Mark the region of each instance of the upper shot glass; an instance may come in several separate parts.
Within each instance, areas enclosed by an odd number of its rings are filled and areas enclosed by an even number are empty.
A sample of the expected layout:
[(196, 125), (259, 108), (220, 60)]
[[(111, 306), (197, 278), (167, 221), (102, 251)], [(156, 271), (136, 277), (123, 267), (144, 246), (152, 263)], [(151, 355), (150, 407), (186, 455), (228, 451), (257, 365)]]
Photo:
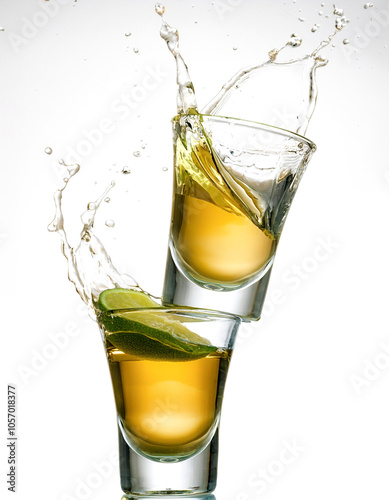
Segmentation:
[(279, 239), (292, 201), (306, 167), (316, 147), (310, 140), (291, 132), (267, 125), (238, 119), (207, 115), (187, 114), (173, 118), (174, 164), (175, 169), (172, 214), (168, 256), (163, 295), (163, 304), (168, 305), (175, 304), (230, 312), (248, 320), (259, 319)]

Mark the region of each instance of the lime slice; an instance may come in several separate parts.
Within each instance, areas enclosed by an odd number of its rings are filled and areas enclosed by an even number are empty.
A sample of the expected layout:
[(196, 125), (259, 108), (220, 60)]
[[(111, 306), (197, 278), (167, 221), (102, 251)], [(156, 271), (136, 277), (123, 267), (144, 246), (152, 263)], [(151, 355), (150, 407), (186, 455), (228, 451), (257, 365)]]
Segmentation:
[(129, 289), (117, 288), (104, 290), (99, 296), (98, 307), (101, 311), (114, 310), (132, 308), (145, 308), (162, 307), (158, 303), (153, 300), (149, 295), (143, 292)]
[[(103, 311), (98, 314), (99, 323), (103, 325), (107, 340), (115, 347), (125, 353), (143, 359), (149, 359), (163, 361), (179, 361), (200, 359), (219, 349), (211, 344), (208, 340), (191, 331), (177, 319), (172, 318), (168, 313), (164, 313), (164, 309), (146, 294), (138, 291), (117, 288), (105, 291), (100, 294), (98, 306)], [(141, 309), (150, 308), (161, 308), (161, 312), (153, 311), (124, 311), (123, 309)], [(121, 309), (114, 313), (115, 309)]]

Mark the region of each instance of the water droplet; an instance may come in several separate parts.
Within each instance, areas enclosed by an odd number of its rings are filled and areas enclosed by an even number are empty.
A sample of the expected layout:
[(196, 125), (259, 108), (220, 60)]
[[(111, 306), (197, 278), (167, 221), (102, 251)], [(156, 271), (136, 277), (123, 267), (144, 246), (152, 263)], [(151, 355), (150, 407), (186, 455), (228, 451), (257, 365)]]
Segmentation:
[(107, 219), (105, 222), (105, 225), (108, 227), (113, 228), (115, 226), (115, 222), (111, 219)]
[(323, 14), (323, 11), (319, 11), (318, 14), (320, 16), (324, 15)]
[(338, 31), (341, 31), (350, 21), (349, 19), (344, 16), (340, 17), (337, 17), (335, 22), (335, 26)]
[(109, 203), (110, 202), (110, 198), (109, 197), (105, 197), (107, 198), (104, 198), (104, 202)]
[(67, 166), (68, 174), (69, 172), (70, 177), (72, 177), (77, 174), (80, 169), (80, 165), (79, 164), (75, 164), (73, 165)]
[(141, 148), (144, 149), (145, 149), (147, 144), (143, 141), (141, 141)]
[(325, 3), (321, 3), (321, 7), (324, 7), (325, 5)]
[(233, 48), (234, 51), (238, 50), (238, 48), (239, 47), (235, 46)]
[(157, 14), (161, 16), (163, 15), (165, 11), (165, 7), (164, 5), (160, 3), (156, 3), (155, 6), (155, 10)]
[(125, 174), (130, 174), (131, 172), (130, 168), (128, 166), (124, 166), (122, 170), (122, 173)]
[(319, 30), (320, 26), (321, 25), (316, 24), (311, 28), (311, 32), (316, 32), (318, 28)]
[(342, 16), (344, 15), (344, 11), (345, 10), (337, 8), (334, 4), (334, 9), (333, 14), (338, 16)]
[(302, 38), (299, 36), (295, 34), (292, 34), (288, 43), (290, 45), (293, 47), (297, 47), (301, 45), (302, 43)]
[(5, 31), (5, 28), (4, 27), (0, 27), (0, 31)]
[(374, 6), (373, 3), (368, 3), (364, 4), (364, 9), (368, 9)]
[[(279, 50), (277, 49), (271, 49), (273, 50), (269, 51), (268, 55), (270, 60), (273, 62), (275, 61), (277, 56), (279, 52)], [(234, 88), (238, 88), (237, 86)]]
[(306, 19), (302, 17), (300, 17), (297, 19), (301, 22), (305, 22)]
[(134, 151), (133, 154), (133, 156), (138, 157), (142, 156), (141, 155), (140, 151)]
[(132, 34), (133, 33), (129, 32), (124, 35), (127, 37), (128, 37), (132, 35)]
[(46, 154), (51, 155), (53, 151), (52, 152), (52, 148), (48, 147), (46, 147), (44, 151)]
[(344, 39), (343, 42), (344, 45), (346, 45), (350, 43), (351, 42), (347, 39)]
[(96, 208), (96, 204), (94, 202), (90, 202), (89, 204), (88, 202), (87, 209), (90, 210), (95, 210)]
[(134, 53), (138, 54), (139, 52), (139, 48), (135, 47), (134, 46), (133, 51)]
[(164, 167), (163, 166), (162, 171), (166, 172), (168, 169), (168, 167)]

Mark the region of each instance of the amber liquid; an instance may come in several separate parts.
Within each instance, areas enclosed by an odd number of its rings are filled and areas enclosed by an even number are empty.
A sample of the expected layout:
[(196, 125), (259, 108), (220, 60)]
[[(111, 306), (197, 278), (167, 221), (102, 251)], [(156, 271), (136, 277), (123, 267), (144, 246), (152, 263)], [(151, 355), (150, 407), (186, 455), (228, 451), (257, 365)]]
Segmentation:
[(201, 279), (218, 283), (233, 283), (245, 280), (259, 272), (269, 261), (275, 251), (275, 238), (258, 227), (245, 215), (223, 209), (210, 201), (207, 201), (190, 196), (176, 195), (175, 200), (175, 214), (173, 230), (173, 244), (178, 255), (184, 266), (189, 269), (191, 274)]
[[(191, 124), (184, 127), (176, 122), (175, 151), (175, 191), (173, 203), (171, 239), (171, 248), (176, 262), (183, 272), (201, 283), (240, 286), (259, 274), (271, 260), (276, 250), (276, 236), (264, 224), (265, 202), (260, 207), (256, 203), (257, 193), (253, 193), (248, 186), (234, 176), (231, 170), (226, 169), (221, 159), (212, 148), (211, 139), (205, 140), (205, 130), (200, 140), (192, 130), (201, 128), (199, 116), (192, 116), (191, 120), (185, 120)], [(234, 193), (235, 188), (239, 193), (239, 197)]]
[(218, 423), (225, 381), (230, 359), (230, 352), (226, 350), (218, 352), (201, 359), (181, 362), (145, 360), (125, 354), (107, 343), (107, 352), (119, 419), (129, 444), (139, 452), (149, 457), (168, 460), (190, 456), (208, 444)]

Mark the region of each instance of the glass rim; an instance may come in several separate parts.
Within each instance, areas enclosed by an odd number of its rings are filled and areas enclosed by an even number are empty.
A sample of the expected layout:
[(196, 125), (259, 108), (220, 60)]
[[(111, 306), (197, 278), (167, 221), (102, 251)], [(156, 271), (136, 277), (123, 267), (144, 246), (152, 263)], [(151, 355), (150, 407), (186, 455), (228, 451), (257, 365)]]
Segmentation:
[(97, 318), (103, 315), (109, 315), (127, 312), (148, 312), (178, 314), (185, 314), (192, 317), (201, 319), (200, 316), (203, 316), (205, 320), (214, 319), (231, 320), (238, 324), (242, 322), (241, 316), (230, 313), (207, 309), (187, 307), (185, 306), (163, 306), (161, 307), (141, 307), (105, 310), (97, 310), (96, 313)]
[(178, 122), (181, 117), (190, 116), (198, 116), (205, 117), (222, 121), (236, 122), (238, 124), (246, 124), (249, 126), (264, 129), (270, 132), (276, 133), (276, 134), (295, 139), (296, 141), (303, 142), (313, 151), (316, 151), (317, 147), (315, 143), (306, 137), (290, 130), (256, 121), (239, 118), (230, 117), (221, 115), (214, 115), (198, 113), (199, 114), (184, 113), (176, 115), (171, 119), (172, 123)]

